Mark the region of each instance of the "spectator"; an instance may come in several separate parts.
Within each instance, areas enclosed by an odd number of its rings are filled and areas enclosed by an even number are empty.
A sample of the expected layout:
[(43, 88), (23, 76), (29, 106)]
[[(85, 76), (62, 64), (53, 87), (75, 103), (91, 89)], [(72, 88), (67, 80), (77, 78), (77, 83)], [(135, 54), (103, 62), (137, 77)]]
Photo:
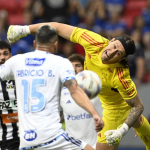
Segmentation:
[(90, 2), (94, 0), (78, 0), (84, 8), (85, 9), (89, 6)]
[(74, 43), (70, 42), (71, 41), (66, 41), (64, 45), (63, 46), (62, 50), (62, 54), (60, 54), (61, 56), (67, 58), (74, 53), (75, 53), (74, 47)]
[(99, 27), (101, 26), (95, 25), (94, 26), (95, 18), (93, 12), (88, 12), (86, 13), (85, 22), (84, 23), (80, 23), (78, 26), (78, 27), (90, 30), (94, 32), (99, 33), (101, 32), (102, 28)]
[[(29, 25), (33, 23), (34, 17), (33, 19), (33, 15), (31, 11), (32, 10), (26, 9), (28, 10), (24, 10), (23, 17), (23, 25)], [(27, 42), (27, 43), (29, 46), (29, 50), (32, 51), (34, 49), (33, 44), (34, 39), (35, 39), (34, 35), (28, 35), (25, 37), (21, 39), (26, 42)]]
[(150, 32), (146, 32), (148, 33), (145, 33), (143, 37), (143, 41), (145, 48), (145, 57), (146, 65), (145, 72), (146, 72), (144, 80), (146, 82), (150, 82)]
[(150, 27), (149, 26), (145, 26), (145, 22), (143, 17), (141, 16), (137, 16), (134, 21), (133, 28), (132, 30), (138, 29), (139, 30), (142, 32), (142, 36), (143, 35), (148, 32), (150, 32)]
[(28, 44), (26, 43), (28, 42), (26, 42), (21, 39), (22, 40), (20, 40), (12, 45), (11, 48), (12, 48), (11, 53), (13, 56), (18, 54), (22, 54), (25, 53), (30, 52), (30, 48)]
[(41, 6), (43, 10), (43, 16), (42, 14), (43, 19), (46, 23), (48, 21), (55, 22), (66, 23), (68, 22), (68, 18), (67, 18), (68, 16), (67, 11), (69, 2), (68, 1), (70, 0), (40, 0)]
[(138, 86), (141, 85), (145, 71), (145, 65), (144, 50), (141, 45), (141, 31), (137, 29), (133, 31), (131, 35), (131, 37), (134, 41), (135, 42), (136, 50), (135, 54), (129, 57), (130, 59), (130, 73), (131, 77), (135, 83), (137, 87)]
[(119, 36), (124, 33), (125, 33), (127, 28), (125, 23), (124, 22), (120, 20), (121, 15), (118, 13), (114, 12), (109, 16), (110, 18), (110, 20), (109, 21), (105, 23), (104, 27), (105, 33), (107, 36), (109, 34), (114, 36), (115, 37)]
[(133, 30), (136, 29), (137, 29), (141, 31), (143, 30), (144, 24), (144, 20), (142, 16), (137, 16), (134, 20), (133, 26)]
[(7, 40), (7, 36), (8, 22), (8, 14), (6, 10), (0, 10), (0, 40)]
[(110, 14), (114, 12), (118, 13), (122, 13), (123, 11), (123, 10), (126, 0), (105, 0), (106, 6), (106, 8), (109, 13)]
[(103, 0), (94, 0), (89, 3), (90, 4), (88, 10), (89, 11), (93, 12), (98, 19), (103, 20), (106, 18), (105, 6)]
[(85, 11), (84, 7), (80, 1), (81, 0), (70, 0), (69, 3), (69, 24), (72, 25), (76, 25), (80, 23), (85, 16)]
[(147, 7), (142, 10), (142, 15), (144, 19), (145, 23), (146, 26), (150, 26), (150, 0), (147, 0)]

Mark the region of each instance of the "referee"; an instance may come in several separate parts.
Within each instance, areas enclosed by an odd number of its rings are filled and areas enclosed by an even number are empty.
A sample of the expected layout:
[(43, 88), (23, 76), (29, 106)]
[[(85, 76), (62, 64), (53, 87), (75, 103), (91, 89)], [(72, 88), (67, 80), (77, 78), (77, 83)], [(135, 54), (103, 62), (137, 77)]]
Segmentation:
[[(6, 81), (1, 81), (0, 84), (0, 146), (1, 150), (18, 150), (19, 148), (19, 143), (20, 145), (18, 134), (18, 119), (17, 106), (16, 93), (15, 84), (14, 80), (8, 80)], [(13, 56), (11, 54), (11, 49), (10, 45), (6, 42), (4, 41), (0, 41), (0, 67), (4, 67), (3, 63)]]

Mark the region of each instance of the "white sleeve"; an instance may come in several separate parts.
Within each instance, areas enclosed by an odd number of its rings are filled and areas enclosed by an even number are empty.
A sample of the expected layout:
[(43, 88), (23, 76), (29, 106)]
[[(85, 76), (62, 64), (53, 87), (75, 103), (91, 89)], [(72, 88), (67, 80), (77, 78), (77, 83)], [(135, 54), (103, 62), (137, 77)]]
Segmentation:
[(3, 80), (14, 80), (14, 75), (12, 71), (11, 64), (12, 66), (12, 60), (10, 57), (10, 59), (6, 61), (3, 65), (0, 66), (0, 79)]
[(60, 74), (60, 78), (63, 84), (64, 84), (64, 82), (68, 80), (75, 79), (75, 72), (73, 66), (69, 60), (65, 59), (64, 60), (62, 66), (61, 64)]

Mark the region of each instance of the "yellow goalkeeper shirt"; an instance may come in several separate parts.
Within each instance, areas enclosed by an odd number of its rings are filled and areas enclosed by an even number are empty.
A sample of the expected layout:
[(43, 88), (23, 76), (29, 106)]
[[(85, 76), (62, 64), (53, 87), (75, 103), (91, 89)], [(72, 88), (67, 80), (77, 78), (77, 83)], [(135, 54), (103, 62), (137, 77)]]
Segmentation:
[(71, 36), (71, 41), (75, 43), (77, 43), (83, 46), (84, 47), (86, 56), (85, 55), (84, 69), (93, 71), (98, 74), (102, 82), (102, 88), (100, 94), (99, 92), (99, 97), (101, 101), (102, 105), (103, 108), (108, 109), (120, 109), (124, 108), (129, 107), (127, 103), (123, 100), (128, 100), (133, 98), (136, 96), (137, 92), (135, 85), (131, 79), (130, 76), (129, 70), (128, 68), (126, 69), (119, 63), (118, 62), (114, 64), (103, 64), (101, 58), (102, 51), (107, 47), (109, 41), (105, 38), (93, 32), (89, 31), (85, 29), (77, 28), (75, 28)]

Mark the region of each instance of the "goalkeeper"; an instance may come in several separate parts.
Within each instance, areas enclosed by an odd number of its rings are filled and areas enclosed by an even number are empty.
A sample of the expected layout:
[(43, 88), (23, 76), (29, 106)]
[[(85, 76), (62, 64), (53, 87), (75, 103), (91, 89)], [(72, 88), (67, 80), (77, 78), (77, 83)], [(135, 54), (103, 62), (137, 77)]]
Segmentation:
[(29, 34), (34, 34), (41, 25), (49, 25), (53, 27), (57, 32), (61, 36), (66, 39), (70, 40), (83, 46), (85, 50), (86, 56), (85, 58), (84, 69), (92, 70), (98, 74), (102, 81), (103, 86), (101, 92), (99, 93), (99, 97), (101, 101), (103, 109), (103, 120), (105, 124), (104, 128), (100, 131), (98, 135), (96, 149), (99, 150), (116, 150), (123, 136), (128, 132), (129, 128), (134, 127), (138, 135), (146, 146), (146, 150), (150, 150), (150, 126), (146, 118), (142, 114), (144, 108), (142, 103), (137, 93), (135, 85), (131, 79), (130, 76), (128, 63), (126, 59), (128, 56), (134, 54), (135, 50), (135, 45), (133, 40), (129, 36), (125, 35), (109, 40), (93, 32), (83, 29), (63, 24), (57, 23), (43, 23), (27, 26), (10, 26), (8, 33), (8, 40), (12, 43)]

